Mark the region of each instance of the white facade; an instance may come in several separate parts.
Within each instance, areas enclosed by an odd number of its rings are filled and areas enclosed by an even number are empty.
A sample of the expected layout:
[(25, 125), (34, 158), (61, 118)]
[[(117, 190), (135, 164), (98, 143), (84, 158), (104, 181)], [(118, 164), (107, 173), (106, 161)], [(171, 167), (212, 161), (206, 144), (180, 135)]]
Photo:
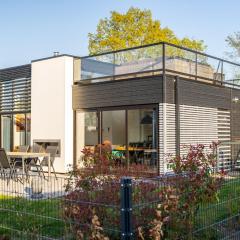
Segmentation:
[(69, 166), (73, 164), (73, 122), (72, 97), (73, 71), (73, 64), (74, 60), (73, 57), (65, 56), (56, 57), (32, 62), (31, 98), (31, 141), (40, 139), (51, 140), (60, 140), (61, 144), (61, 150), (60, 157), (56, 157), (55, 160), (54, 165), (56, 172), (65, 172), (68, 170)]

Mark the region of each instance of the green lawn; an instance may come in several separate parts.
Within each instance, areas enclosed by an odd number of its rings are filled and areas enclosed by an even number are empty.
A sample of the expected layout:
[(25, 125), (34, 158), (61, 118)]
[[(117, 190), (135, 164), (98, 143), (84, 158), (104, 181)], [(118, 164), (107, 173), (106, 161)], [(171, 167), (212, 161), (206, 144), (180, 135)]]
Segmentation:
[[(206, 229), (201, 232), (207, 232), (211, 234), (214, 234), (214, 230), (216, 230), (216, 225), (214, 225), (214, 224), (230, 217), (236, 215), (240, 213), (240, 178), (236, 178), (234, 179), (226, 180), (222, 187), (221, 188), (218, 194), (219, 200), (213, 203), (209, 203), (203, 204), (198, 211), (195, 217), (196, 222), (195, 223), (195, 228), (198, 229)], [(210, 239), (214, 239), (216, 238), (212, 238)]]
[(62, 222), (60, 214), (61, 212), (61, 201), (57, 199), (45, 200), (36, 200), (38, 201), (23, 199), (25, 198), (17, 198), (2, 196), (0, 196), (0, 236), (4, 234), (11, 235), (11, 229), (22, 231), (33, 235), (39, 233), (44, 236), (53, 237), (61, 237), (63, 234), (65, 229), (63, 221)]
[[(61, 215), (62, 210), (61, 201), (60, 199), (41, 200), (29, 200), (22, 198), (0, 196), (0, 236), (4, 234), (11, 235), (11, 229), (13, 229), (33, 234), (41, 234), (39, 235), (55, 238), (60, 238), (66, 231), (64, 222)], [(217, 222), (240, 213), (240, 178), (234, 178), (236, 179), (226, 180), (218, 194), (219, 197), (219, 201), (212, 203), (207, 203), (201, 206), (195, 217), (196, 217), (195, 225), (196, 229), (206, 228), (206, 231), (202, 231), (203, 233), (214, 234), (214, 228), (208, 227)], [(206, 235), (205, 237), (198, 239), (206, 239)], [(216, 238), (208, 238), (211, 239), (218, 239)]]

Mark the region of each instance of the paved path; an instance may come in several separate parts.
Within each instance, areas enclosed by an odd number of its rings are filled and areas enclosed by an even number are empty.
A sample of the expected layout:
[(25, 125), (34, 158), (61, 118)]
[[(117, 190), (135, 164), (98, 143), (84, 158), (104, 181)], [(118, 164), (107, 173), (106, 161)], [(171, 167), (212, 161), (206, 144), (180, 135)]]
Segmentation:
[[(16, 179), (13, 179), (9, 180), (8, 177), (0, 177), (0, 197), (1, 195), (8, 196), (15, 196), (19, 197), (32, 198), (33, 194), (33, 189), (39, 189), (42, 193), (42, 198), (54, 198), (62, 196), (65, 194), (65, 186), (67, 182), (67, 177), (62, 175), (58, 175), (57, 179), (53, 176), (49, 177), (51, 178), (46, 177), (46, 179), (37, 175), (31, 175), (29, 180), (27, 181), (22, 182)], [(19, 175), (19, 179), (21, 179), (20, 177)]]

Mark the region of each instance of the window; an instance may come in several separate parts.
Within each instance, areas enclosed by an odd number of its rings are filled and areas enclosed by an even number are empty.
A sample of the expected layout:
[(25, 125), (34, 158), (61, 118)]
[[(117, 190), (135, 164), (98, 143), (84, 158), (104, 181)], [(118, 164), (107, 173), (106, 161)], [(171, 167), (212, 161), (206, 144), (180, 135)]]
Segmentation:
[(122, 164), (129, 164), (133, 163), (140, 164), (144, 164), (154, 169), (158, 168), (157, 167), (157, 108), (151, 106), (142, 108), (131, 108), (111, 110), (106, 109), (97, 111), (87, 112), (77, 112), (76, 119), (76, 154), (78, 163), (81, 163), (82, 151), (85, 146), (95, 151), (100, 142), (103, 150), (106, 144), (108, 151), (110, 150), (114, 160)]
[(126, 154), (126, 124), (125, 117), (126, 111), (124, 110), (116, 110), (112, 111), (103, 111), (102, 114), (102, 139), (103, 149), (105, 144), (106, 145), (111, 146), (112, 154), (112, 155), (114, 159), (117, 163), (125, 164)]
[(25, 114), (20, 114), (10, 115), (12, 114), (6, 115), (1, 115), (1, 147), (5, 148), (6, 152), (7, 151), (17, 150), (19, 146), (24, 145), (31, 145), (31, 115), (32, 114), (29, 113)]
[(82, 153), (80, 152), (85, 148), (83, 147), (88, 147), (92, 149), (98, 144), (98, 116), (97, 112), (77, 112), (76, 117), (76, 153), (77, 161), (80, 165)]
[(24, 145), (25, 145), (26, 133), (26, 129), (25, 114), (15, 114), (17, 115), (13, 115), (13, 137), (14, 143), (13, 145), (14, 149), (18, 149), (19, 146)]
[(1, 118), (1, 129), (2, 134), (1, 138), (2, 146), (6, 151), (10, 151), (11, 149), (11, 134), (12, 120), (12, 116), (10, 115), (2, 115)]
[(125, 124), (126, 126), (125, 119), (125, 110), (118, 110), (116, 111), (103, 111), (102, 114), (102, 142), (106, 141), (110, 141), (113, 145), (117, 145), (124, 146), (126, 138), (125, 137)]
[(157, 167), (157, 163), (156, 134), (156, 116), (154, 109), (147, 108), (145, 109), (138, 109), (128, 110), (128, 139), (129, 161), (131, 163), (144, 164), (153, 167)]
[(31, 114), (26, 114), (26, 143), (27, 145), (31, 145)]

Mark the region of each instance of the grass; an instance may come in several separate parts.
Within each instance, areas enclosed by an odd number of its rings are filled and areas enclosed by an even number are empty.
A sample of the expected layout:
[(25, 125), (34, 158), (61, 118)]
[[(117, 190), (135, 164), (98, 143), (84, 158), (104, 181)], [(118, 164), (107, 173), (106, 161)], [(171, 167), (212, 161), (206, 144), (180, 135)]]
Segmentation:
[[(227, 179), (221, 188), (218, 193), (218, 201), (211, 203), (204, 203), (200, 208), (197, 213), (195, 217), (195, 224), (196, 230), (203, 229), (201, 232), (209, 233), (213, 234), (218, 224), (219, 223), (224, 220), (240, 213), (240, 178)], [(215, 239), (214, 237), (210, 239)]]
[(37, 201), (21, 198), (12, 197), (0, 196), (0, 235), (11, 235), (11, 230), (14, 229), (14, 230), (28, 233), (32, 235), (40, 234), (44, 236), (56, 238), (63, 236), (65, 228), (65, 225), (61, 217), (61, 202), (59, 199), (43, 200), (37, 200)]
[[(54, 238), (61, 238), (66, 231), (66, 226), (61, 215), (61, 199), (37, 200), (31, 200), (23, 198), (11, 197), (0, 195), (0, 236), (4, 234), (11, 235), (13, 229), (15, 230), (32, 234), (39, 234), (43, 236)], [(216, 227), (210, 227), (214, 224), (234, 215), (239, 214), (240, 198), (240, 178), (233, 178), (225, 181), (218, 194), (219, 200), (216, 202), (203, 204), (198, 211), (195, 217), (195, 223), (196, 229), (206, 229), (201, 232), (201, 236), (197, 239), (218, 239), (213, 237), (206, 237), (206, 234), (210, 234), (215, 236)], [(26, 237), (18, 239), (27, 239)], [(30, 239), (35, 239), (34, 237)]]

